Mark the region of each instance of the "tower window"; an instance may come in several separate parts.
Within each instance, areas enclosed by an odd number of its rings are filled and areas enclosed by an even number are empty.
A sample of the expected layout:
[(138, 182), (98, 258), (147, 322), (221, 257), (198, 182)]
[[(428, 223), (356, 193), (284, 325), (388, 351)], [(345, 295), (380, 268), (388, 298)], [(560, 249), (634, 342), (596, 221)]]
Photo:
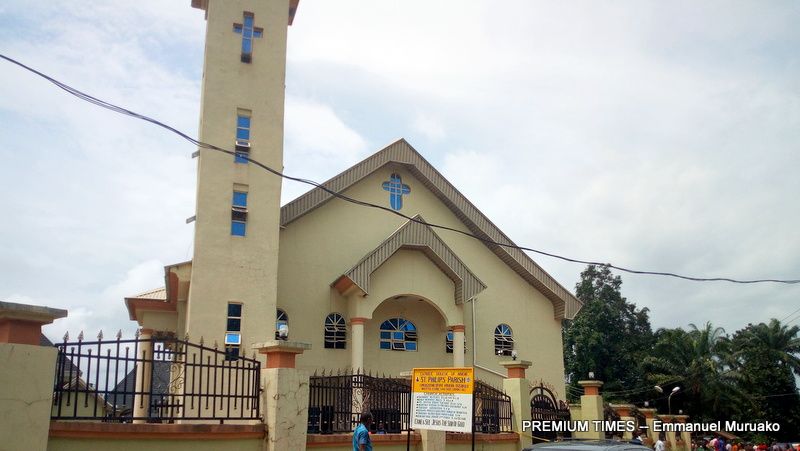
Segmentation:
[(236, 360), (239, 356), (242, 339), (241, 336), (242, 304), (236, 303), (228, 303), (227, 321), (226, 328), (225, 338), (224, 342), (225, 346), (226, 360)]
[(277, 309), (276, 318), (276, 325), (275, 338), (277, 339), (284, 340), (288, 339), (288, 316), (285, 311), (281, 309)]
[(233, 193), (231, 220), (232, 218), (231, 227), (231, 235), (236, 236), (246, 236), (246, 231), (247, 217), (248, 213), (247, 208), (247, 192), (235, 191)]
[(332, 313), (326, 317), (324, 327), (324, 347), (328, 349), (346, 349), (346, 326), (344, 318), (339, 313)]
[(233, 28), (234, 32), (242, 35), (241, 58), (241, 62), (249, 63), (252, 61), (253, 43), (253, 38), (261, 38), (263, 35), (263, 29), (259, 27), (254, 27), (254, 14), (250, 12), (243, 12), (243, 23), (234, 23)]
[(400, 351), (417, 351), (417, 329), (413, 323), (402, 318), (393, 318), (383, 322), (380, 327), (380, 349)]
[(251, 118), (249, 114), (241, 110), (237, 115), (236, 139), (235, 144), (235, 162), (238, 163), (247, 164), (250, 151), (250, 136)]
[(506, 324), (499, 324), (496, 328), (494, 334), (495, 353), (498, 355), (510, 355), (514, 347), (513, 330)]

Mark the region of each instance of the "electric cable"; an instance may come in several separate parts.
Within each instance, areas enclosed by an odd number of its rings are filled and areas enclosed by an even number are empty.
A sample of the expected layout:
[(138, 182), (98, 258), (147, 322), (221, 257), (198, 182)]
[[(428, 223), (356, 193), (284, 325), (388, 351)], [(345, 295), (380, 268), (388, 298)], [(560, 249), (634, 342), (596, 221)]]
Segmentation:
[(499, 246), (505, 248), (532, 252), (541, 255), (569, 262), (611, 268), (632, 274), (659, 276), (669, 277), (698, 282), (727, 282), (739, 284), (773, 283), (788, 284), (800, 284), (800, 279), (778, 279), (774, 278), (758, 279), (737, 279), (729, 277), (702, 277), (688, 276), (670, 272), (639, 270), (596, 261), (573, 258), (528, 247), (515, 245), (511, 242), (506, 243), (500, 242), (466, 231), (443, 225), (432, 223), (406, 215), (391, 208), (355, 199), (327, 187), (320, 183), (306, 179), (287, 175), (245, 155), (197, 140), (175, 128), (157, 120), (94, 97), (74, 88), (20, 62), (1, 53), (1, 58), (43, 78), (63, 90), (83, 100), (106, 109), (142, 120), (165, 129), (199, 147), (243, 158), (257, 166), (273, 174), (285, 179), (314, 186), (339, 199), (361, 206), (378, 209), (394, 214), (407, 220), (434, 228), (453, 232), (470, 237), (490, 245)]

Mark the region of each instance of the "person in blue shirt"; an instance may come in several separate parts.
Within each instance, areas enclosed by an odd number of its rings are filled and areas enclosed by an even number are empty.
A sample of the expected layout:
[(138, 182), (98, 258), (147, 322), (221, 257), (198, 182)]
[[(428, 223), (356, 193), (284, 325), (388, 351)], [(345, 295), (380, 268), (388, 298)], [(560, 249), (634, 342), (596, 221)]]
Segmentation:
[(360, 419), (360, 423), (356, 428), (353, 435), (353, 451), (372, 451), (373, 449), (369, 435), (369, 428), (373, 420), (371, 412), (362, 412)]

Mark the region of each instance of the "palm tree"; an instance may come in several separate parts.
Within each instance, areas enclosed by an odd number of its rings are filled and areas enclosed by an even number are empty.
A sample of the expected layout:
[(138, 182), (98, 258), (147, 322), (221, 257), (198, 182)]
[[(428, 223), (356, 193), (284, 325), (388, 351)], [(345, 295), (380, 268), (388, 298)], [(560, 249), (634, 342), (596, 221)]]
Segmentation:
[(800, 327), (796, 326), (790, 327), (773, 318), (768, 324), (760, 323), (756, 325), (749, 325), (743, 332), (740, 343), (742, 347), (758, 351), (763, 358), (800, 376), (800, 336)]
[(738, 391), (734, 383), (737, 374), (730, 368), (730, 343), (723, 328), (715, 327), (708, 321), (701, 329), (692, 323), (688, 332), (681, 329), (662, 329), (657, 332), (658, 338), (652, 356), (645, 359), (644, 366), (652, 382), (665, 385), (665, 390), (674, 385), (681, 385), (683, 393), (683, 403), (688, 413), (696, 417), (707, 419), (725, 419), (728, 413), (723, 409), (732, 402)]

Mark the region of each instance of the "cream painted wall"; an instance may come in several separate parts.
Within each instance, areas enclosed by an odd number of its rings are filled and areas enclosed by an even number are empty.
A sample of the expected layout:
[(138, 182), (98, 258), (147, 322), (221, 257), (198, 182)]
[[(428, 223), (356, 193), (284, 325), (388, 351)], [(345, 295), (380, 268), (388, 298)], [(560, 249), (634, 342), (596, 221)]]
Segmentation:
[[(218, 341), (222, 345), (226, 328), (227, 302), (243, 303), (242, 341), (244, 350), (250, 355), (250, 344), (268, 339), (274, 320), (277, 278), (280, 178), (268, 175), (252, 164), (235, 164), (233, 156), (202, 148), (198, 163), (197, 208), (190, 292), (186, 313), (186, 331), (196, 343), (202, 335), (207, 343)], [(234, 149), (237, 109), (251, 110), (251, 157), (277, 169), (282, 168), (285, 62), (289, 0), (208, 0), (207, 25), (199, 139), (227, 149)], [(242, 35), (233, 32), (233, 23), (243, 23), (243, 11), (253, 12), (255, 25), (264, 29), (263, 37), (254, 39), (252, 64), (240, 62)], [(247, 237), (230, 235), (233, 184), (248, 192)]]
[[(290, 314), (291, 339), (311, 342), (314, 348), (298, 359), (299, 366), (311, 369), (320, 367), (343, 368), (349, 366), (349, 350), (322, 350), (322, 322), (329, 312), (349, 313), (347, 301), (329, 285), (405, 223), (403, 219), (385, 212), (358, 206), (334, 199), (294, 221), (281, 230), (278, 294), (278, 305)], [(564, 398), (563, 365), (560, 323), (555, 320), (551, 302), (504, 263), (482, 243), (464, 236), (437, 230), (439, 235), (472, 271), (487, 285), (487, 289), (478, 295), (475, 306), (478, 322), (476, 326), (477, 362), (498, 372), (506, 374), (498, 362), (507, 358), (494, 355), (493, 332), (498, 323), (508, 323), (513, 329), (519, 358), (532, 361), (533, 365), (527, 372), (530, 381), (543, 380), (554, 387), (558, 396)], [(453, 227), (467, 229), (450, 210), (402, 165), (387, 165), (347, 190), (345, 194), (358, 199), (388, 206), (388, 194), (380, 185), (396, 171), (411, 188), (411, 194), (404, 197), (403, 213), (407, 215), (422, 214), (427, 221)], [(462, 308), (468, 338), (466, 364), (472, 363), (472, 306), (466, 302)], [(420, 361), (436, 361), (442, 342), (428, 349), (421, 344), (416, 356)], [(440, 291), (441, 274), (426, 281), (415, 279), (415, 290)], [(377, 341), (365, 344), (365, 366), (370, 368), (378, 346)], [(439, 294), (428, 299), (437, 303), (442, 312), (452, 308), (453, 298), (442, 299)], [(376, 294), (376, 286), (365, 300), (372, 305), (381, 303), (389, 291)], [(499, 378), (486, 371), (478, 371), (480, 378), (498, 384)], [(375, 321), (367, 323), (367, 341), (376, 339), (369, 330), (380, 317), (374, 314)], [(396, 261), (394, 256), (386, 265), (394, 265), (412, 257), (402, 257)], [(415, 294), (404, 291), (396, 294)], [(408, 280), (410, 275), (399, 276)], [(377, 281), (373, 274), (372, 285)]]
[(0, 343), (0, 362), (3, 362), (0, 374), (0, 450), (46, 450), (53, 394), (53, 380), (57, 352), (56, 348), (10, 343)]

